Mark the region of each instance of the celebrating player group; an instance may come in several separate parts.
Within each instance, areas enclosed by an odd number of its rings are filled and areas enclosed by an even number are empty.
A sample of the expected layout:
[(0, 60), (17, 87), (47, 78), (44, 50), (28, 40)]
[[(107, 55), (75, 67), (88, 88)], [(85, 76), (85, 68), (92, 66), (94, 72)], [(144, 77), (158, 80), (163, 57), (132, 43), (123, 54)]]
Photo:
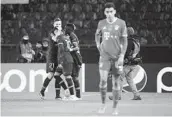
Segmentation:
[[(54, 29), (51, 31), (49, 39), (49, 48), (47, 54), (47, 71), (48, 75), (46, 79), (45, 79), (41, 90), (40, 93), (41, 98), (44, 99), (45, 97), (45, 91), (48, 85), (53, 77), (55, 78), (56, 99), (61, 100), (61, 99), (66, 100), (81, 100), (80, 85), (78, 77), (80, 68), (82, 64), (82, 58), (80, 54), (79, 47), (79, 42), (77, 37), (74, 32), (75, 28), (75, 25), (69, 23), (66, 25), (64, 30), (62, 30), (62, 22), (60, 18), (56, 18), (53, 23)], [(64, 90), (65, 97), (64, 95), (63, 99), (60, 95), (61, 86)], [(62, 78), (62, 74), (66, 78), (64, 79)]]

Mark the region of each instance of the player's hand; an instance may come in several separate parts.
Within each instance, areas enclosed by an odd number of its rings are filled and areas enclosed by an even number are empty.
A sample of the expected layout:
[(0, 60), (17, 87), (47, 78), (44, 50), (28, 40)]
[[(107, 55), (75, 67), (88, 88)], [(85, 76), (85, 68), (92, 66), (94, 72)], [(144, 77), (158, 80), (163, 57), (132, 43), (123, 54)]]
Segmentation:
[(74, 51), (73, 48), (69, 48), (70, 53), (71, 52)]
[(34, 56), (35, 55), (35, 51), (33, 50), (31, 50), (31, 52)]
[(118, 63), (117, 61), (118, 65), (119, 66), (123, 66), (124, 62), (124, 55), (120, 55), (118, 59)]
[(123, 70), (124, 59), (124, 55), (120, 55), (117, 62), (118, 64), (117, 63), (118, 68), (119, 72), (118, 70), (119, 74), (122, 74)]
[(51, 33), (51, 38), (55, 43), (56, 41), (56, 36), (55, 35)]
[(58, 68), (62, 69), (62, 67), (63, 69), (62, 64), (58, 64)]
[(97, 44), (97, 48), (99, 51), (100, 53), (100, 44)]

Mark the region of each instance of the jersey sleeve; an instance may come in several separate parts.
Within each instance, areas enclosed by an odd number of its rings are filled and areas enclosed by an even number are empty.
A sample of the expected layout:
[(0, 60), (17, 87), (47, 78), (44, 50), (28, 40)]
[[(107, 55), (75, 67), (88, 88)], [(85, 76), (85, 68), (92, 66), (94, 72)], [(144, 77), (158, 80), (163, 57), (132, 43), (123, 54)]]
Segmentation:
[(52, 40), (50, 38), (52, 37), (49, 37), (49, 44), (47, 52), (47, 63), (52, 63), (53, 61), (52, 62), (53, 58), (53, 47), (54, 45)]
[(70, 38), (71, 42), (74, 43), (72, 42), (77, 42), (78, 44), (78, 40), (79, 41), (77, 36), (73, 33), (71, 33)]
[(127, 37), (128, 36), (127, 31), (127, 29), (125, 21), (122, 22), (121, 33), (121, 37)]
[(62, 64), (63, 60), (64, 48), (64, 44), (63, 40), (59, 40), (57, 44), (58, 46), (58, 55), (57, 53), (58, 57), (57, 56), (58, 59), (58, 64)]

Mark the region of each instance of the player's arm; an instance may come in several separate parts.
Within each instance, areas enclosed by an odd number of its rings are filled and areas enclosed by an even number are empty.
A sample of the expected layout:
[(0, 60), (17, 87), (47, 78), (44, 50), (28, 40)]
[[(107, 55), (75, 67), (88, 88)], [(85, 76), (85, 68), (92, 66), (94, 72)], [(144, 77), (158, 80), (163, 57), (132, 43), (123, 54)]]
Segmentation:
[(70, 36), (72, 44), (74, 47), (70, 49), (72, 50), (70, 51), (78, 51), (79, 49), (78, 37), (74, 34), (72, 33)]
[(136, 57), (140, 51), (140, 43), (135, 41), (134, 43), (133, 41), (133, 46), (134, 48), (133, 49), (132, 58), (136, 58)]
[(100, 23), (99, 21), (98, 25), (95, 35), (95, 39), (96, 45), (99, 51), (100, 47), (100, 43), (101, 35)]
[(49, 36), (49, 44), (46, 57), (47, 57), (47, 63), (51, 63), (53, 61), (50, 61), (54, 58), (52, 56), (53, 48), (54, 44), (53, 46), (53, 40), (51, 40), (51, 36)]
[(127, 49), (128, 44), (127, 33), (126, 23), (125, 22), (122, 24), (121, 33), (121, 40), (120, 38), (121, 42), (121, 46), (120, 44), (121, 50), (121, 52), (120, 57), (124, 57), (125, 54)]
[(64, 51), (64, 44), (61, 40), (59, 43), (58, 41), (58, 58), (57, 56), (58, 60), (58, 64), (61, 65), (62, 65), (63, 61)]

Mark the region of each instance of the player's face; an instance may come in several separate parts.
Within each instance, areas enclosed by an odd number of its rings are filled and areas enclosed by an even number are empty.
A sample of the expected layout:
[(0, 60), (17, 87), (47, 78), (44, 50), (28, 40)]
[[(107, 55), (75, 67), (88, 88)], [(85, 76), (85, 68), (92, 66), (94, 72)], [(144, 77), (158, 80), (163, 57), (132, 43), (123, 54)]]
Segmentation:
[(48, 47), (48, 42), (43, 42), (43, 47)]
[(111, 20), (115, 17), (116, 11), (115, 9), (111, 7), (112, 8), (105, 8), (105, 11), (104, 12), (106, 16), (109, 20)]
[(53, 25), (55, 29), (56, 28), (59, 30), (63, 29), (62, 28), (62, 22), (60, 21), (55, 21)]
[(41, 48), (43, 46), (39, 43), (37, 43), (36, 46), (36, 48)]

